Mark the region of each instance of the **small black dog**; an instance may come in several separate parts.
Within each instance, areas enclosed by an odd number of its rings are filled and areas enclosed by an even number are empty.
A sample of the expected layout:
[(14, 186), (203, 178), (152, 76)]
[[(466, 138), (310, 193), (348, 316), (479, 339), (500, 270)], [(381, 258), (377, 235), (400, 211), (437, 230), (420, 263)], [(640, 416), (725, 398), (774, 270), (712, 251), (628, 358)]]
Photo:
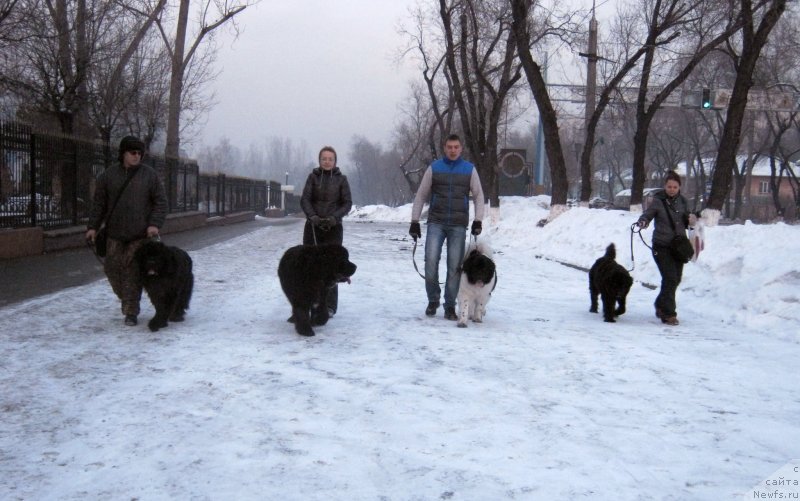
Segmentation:
[(134, 259), (138, 267), (143, 286), (156, 310), (155, 316), (149, 321), (148, 326), (151, 331), (156, 331), (168, 325), (168, 321), (179, 322), (184, 320), (185, 310), (189, 308), (194, 282), (191, 257), (185, 251), (179, 248), (168, 246), (159, 241), (149, 240), (140, 247), (134, 254)]
[(357, 266), (349, 260), (349, 254), (346, 248), (337, 244), (325, 244), (320, 246), (300, 245), (292, 247), (285, 252), (279, 263), (278, 274), (282, 288), (292, 307), (292, 315), (289, 320), (295, 323), (295, 329), (298, 334), (305, 336), (315, 336), (312, 325), (318, 326), (325, 325), (329, 318), (327, 304), (327, 290), (340, 282), (350, 282), (350, 277), (355, 273)]
[[(605, 322), (615, 322), (615, 317), (624, 314), (626, 310), (626, 297), (633, 283), (632, 279), (627, 270), (615, 261), (616, 251), (613, 243), (607, 247), (605, 255), (594, 263), (589, 272), (589, 286), (591, 303), (590, 312), (597, 313), (598, 309), (597, 295), (600, 294), (603, 304), (603, 316)], [(618, 302), (619, 306), (615, 309)]]

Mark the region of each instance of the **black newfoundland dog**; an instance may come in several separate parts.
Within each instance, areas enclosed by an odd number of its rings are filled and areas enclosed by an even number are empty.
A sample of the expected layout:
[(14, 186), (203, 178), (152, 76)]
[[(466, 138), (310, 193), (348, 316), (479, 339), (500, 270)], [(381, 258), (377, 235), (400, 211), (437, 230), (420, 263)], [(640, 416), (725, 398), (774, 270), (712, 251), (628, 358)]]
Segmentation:
[(328, 289), (340, 282), (350, 282), (350, 277), (355, 273), (357, 266), (349, 260), (349, 254), (346, 248), (337, 244), (326, 244), (317, 246), (299, 245), (288, 249), (281, 258), (278, 269), (278, 274), (282, 288), (292, 307), (292, 315), (289, 320), (294, 322), (297, 333), (304, 336), (315, 336), (311, 325), (318, 326), (324, 325), (328, 322), (327, 293)]
[(159, 241), (149, 240), (138, 249), (134, 255), (134, 259), (137, 265), (143, 286), (156, 310), (155, 316), (149, 321), (148, 326), (151, 331), (156, 331), (168, 325), (168, 321), (179, 322), (184, 320), (184, 315), (189, 306), (194, 284), (194, 278), (192, 270), (192, 261), (189, 255), (180, 248), (168, 246)]
[(613, 243), (607, 247), (605, 255), (594, 263), (589, 272), (589, 286), (591, 303), (590, 312), (597, 313), (598, 309), (597, 295), (601, 295), (603, 305), (603, 316), (605, 322), (615, 322), (615, 317), (624, 314), (626, 310), (626, 297), (633, 283), (632, 279), (627, 270), (615, 261), (616, 251)]

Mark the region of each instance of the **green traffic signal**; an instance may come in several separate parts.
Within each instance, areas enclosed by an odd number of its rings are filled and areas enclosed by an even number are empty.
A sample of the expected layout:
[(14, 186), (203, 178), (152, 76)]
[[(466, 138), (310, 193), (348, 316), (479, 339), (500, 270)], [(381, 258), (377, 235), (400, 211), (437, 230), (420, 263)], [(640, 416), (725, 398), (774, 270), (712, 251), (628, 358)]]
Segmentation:
[(702, 94), (701, 107), (704, 109), (710, 109), (712, 108), (712, 104), (710, 90), (706, 88), (702, 90)]

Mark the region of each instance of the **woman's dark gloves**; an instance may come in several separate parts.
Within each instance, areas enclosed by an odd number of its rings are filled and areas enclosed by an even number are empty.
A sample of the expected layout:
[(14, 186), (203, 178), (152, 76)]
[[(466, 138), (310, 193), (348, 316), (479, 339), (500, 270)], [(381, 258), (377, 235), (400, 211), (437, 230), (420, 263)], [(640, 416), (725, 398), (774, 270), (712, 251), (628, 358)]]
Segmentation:
[(337, 224), (336, 218), (333, 216), (322, 218), (317, 215), (312, 215), (309, 219), (313, 226), (318, 227), (324, 231), (328, 231)]

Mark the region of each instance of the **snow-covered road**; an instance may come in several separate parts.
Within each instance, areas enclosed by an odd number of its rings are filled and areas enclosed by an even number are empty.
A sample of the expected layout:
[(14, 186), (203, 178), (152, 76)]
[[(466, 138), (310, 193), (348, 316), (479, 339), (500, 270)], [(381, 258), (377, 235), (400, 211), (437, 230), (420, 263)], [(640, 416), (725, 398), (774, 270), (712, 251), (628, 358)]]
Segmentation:
[[(297, 337), (287, 319), (290, 310), (277, 282), (276, 267), (283, 250), (300, 241), (301, 225), (273, 226), (194, 252), (196, 290), (186, 321), (151, 334), (143, 321), (135, 328), (123, 326), (117, 303), (105, 279), (0, 310), (0, 499), (174, 499), (389, 500), (466, 499), (736, 499), (799, 453), (797, 372), (800, 350), (796, 335), (774, 334), (719, 311), (704, 315), (713, 300), (681, 293), (681, 326), (665, 327), (652, 315), (653, 292), (638, 277), (628, 301), (628, 312), (614, 325), (589, 312), (587, 273), (538, 257), (543, 251), (498, 234), (494, 236), (499, 280), (484, 323), (461, 330), (441, 316), (426, 318), (424, 284), (412, 266), (406, 223), (350, 220), (345, 223), (345, 241), (358, 268), (351, 285), (340, 285), (340, 312), (312, 338)], [(152, 316), (152, 306), (143, 298), (143, 320)]]

